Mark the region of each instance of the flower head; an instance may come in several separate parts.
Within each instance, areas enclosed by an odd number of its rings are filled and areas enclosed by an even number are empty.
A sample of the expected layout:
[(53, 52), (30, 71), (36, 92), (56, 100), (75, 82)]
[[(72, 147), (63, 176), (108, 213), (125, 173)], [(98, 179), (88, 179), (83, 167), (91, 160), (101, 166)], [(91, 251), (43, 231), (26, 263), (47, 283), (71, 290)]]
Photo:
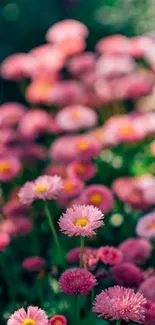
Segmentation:
[(48, 318), (45, 312), (41, 309), (37, 307), (33, 306), (29, 306), (26, 311), (24, 308), (21, 308), (14, 312), (10, 317), (7, 323), (7, 325), (44, 325), (48, 325)]
[(19, 174), (21, 170), (21, 165), (20, 161), (17, 158), (13, 157), (9, 157), (8, 156), (0, 158), (0, 181), (4, 182), (7, 181), (11, 180)]
[(90, 162), (85, 162), (75, 161), (69, 164), (68, 165), (66, 171), (68, 176), (70, 177), (77, 178), (83, 181), (87, 181), (88, 180), (94, 176), (97, 170), (95, 164), (94, 164)]
[(95, 231), (94, 230), (98, 228), (103, 225), (104, 225), (103, 220), (103, 216), (102, 212), (98, 209), (92, 206), (86, 205), (88, 206), (82, 205), (77, 205), (67, 209), (66, 213), (65, 213), (60, 217), (59, 222), (60, 230), (66, 234), (70, 237), (75, 236), (83, 236), (83, 237), (87, 236), (91, 236), (95, 235)]
[(18, 123), (20, 119), (25, 112), (25, 107), (22, 105), (15, 102), (9, 102), (0, 106), (0, 125), (1, 127), (12, 126), (16, 126)]
[(97, 283), (96, 279), (95, 278), (91, 273), (84, 269), (72, 268), (74, 269), (69, 269), (64, 272), (61, 276), (59, 282), (62, 290), (65, 294), (86, 295), (87, 295)]
[(84, 187), (84, 185), (82, 181), (77, 178), (67, 178), (63, 180), (63, 188), (62, 197), (67, 199), (70, 198), (70, 199), (73, 198), (81, 193)]
[(145, 297), (147, 299), (151, 301), (155, 302), (155, 276), (152, 276), (150, 277), (143, 282), (141, 284), (139, 288), (139, 292), (141, 292)]
[(121, 261), (123, 257), (123, 256), (122, 252), (118, 249), (114, 247), (110, 246), (103, 246), (105, 247), (100, 247), (98, 251), (98, 255), (100, 260), (105, 264), (108, 264), (113, 265), (121, 262)]
[(58, 314), (54, 316), (49, 320), (49, 325), (67, 325), (67, 320), (65, 316), (61, 315), (58, 315)]
[[(67, 255), (66, 253), (66, 258), (69, 263), (74, 264), (79, 264), (80, 260), (80, 247), (75, 247), (77, 248), (74, 248), (68, 251)], [(92, 249), (89, 247), (84, 247), (84, 254), (88, 252), (86, 251), (90, 251)]]
[(40, 271), (38, 270), (42, 269), (45, 264), (45, 260), (42, 258), (38, 256), (31, 256), (33, 257), (29, 257), (25, 258), (22, 264), (23, 268), (28, 271), (30, 272), (33, 271)]
[(144, 279), (144, 272), (139, 268), (133, 264), (129, 263), (120, 263), (120, 264), (113, 266), (111, 270), (114, 277), (115, 277), (116, 281), (119, 285), (122, 285), (128, 287), (138, 287), (140, 284)]
[(131, 289), (118, 286), (114, 286), (102, 291), (99, 295), (96, 296), (96, 298), (93, 309), (95, 313), (96, 312), (99, 313), (99, 317), (103, 317), (107, 319), (113, 320), (117, 320), (122, 319), (128, 322), (130, 320), (140, 323), (143, 323), (145, 318), (145, 310), (144, 306), (146, 302), (146, 300), (143, 296), (143, 295), (138, 292), (134, 294), (134, 290)]
[(123, 254), (123, 259), (132, 263), (139, 264), (145, 263), (145, 262), (150, 256), (152, 250), (152, 246), (150, 242), (147, 239), (143, 238), (129, 238), (120, 244), (119, 248)]
[(145, 320), (144, 324), (147, 325), (154, 325), (155, 323), (155, 303), (150, 301), (147, 301), (146, 305), (145, 303), (145, 309), (146, 311), (145, 316)]
[(147, 239), (155, 238), (155, 211), (154, 211), (150, 213), (141, 218), (138, 222), (136, 229), (137, 234), (142, 237), (149, 238)]
[(6, 233), (4, 233), (0, 231), (0, 252), (4, 251), (9, 244), (10, 242), (10, 236)]
[(14, 54), (6, 58), (2, 63), (0, 72), (2, 77), (9, 80), (20, 80), (28, 76), (29, 74), (29, 69), (32, 65), (31, 58), (30, 56), (24, 53), (17, 53), (19, 54)]

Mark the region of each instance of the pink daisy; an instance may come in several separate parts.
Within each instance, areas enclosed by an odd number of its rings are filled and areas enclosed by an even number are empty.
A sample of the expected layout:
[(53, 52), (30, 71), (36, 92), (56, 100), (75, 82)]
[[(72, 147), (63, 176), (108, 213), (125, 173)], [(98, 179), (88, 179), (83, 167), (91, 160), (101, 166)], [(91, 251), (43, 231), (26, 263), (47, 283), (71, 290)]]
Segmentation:
[(94, 110), (91, 109), (91, 108), (80, 105), (73, 105), (75, 106), (70, 106), (65, 108), (56, 114), (56, 122), (59, 128), (63, 130), (64, 131), (76, 131), (78, 130), (90, 128), (97, 124), (97, 115)]
[(61, 315), (58, 315), (58, 314), (54, 316), (49, 320), (49, 325), (67, 325), (67, 320), (65, 316)]
[(84, 39), (85, 38), (79, 37), (73, 37), (71, 38), (62, 40), (57, 46), (59, 45), (60, 51), (66, 56), (70, 56), (83, 52), (83, 51), (86, 47), (86, 43)]
[(141, 58), (145, 57), (145, 54), (149, 51), (147, 50), (151, 49), (154, 44), (154, 42), (148, 37), (144, 35), (145, 36), (132, 37), (130, 40), (130, 55), (135, 58)]
[(138, 290), (145, 296), (145, 298), (151, 301), (155, 302), (155, 276), (152, 276), (150, 277), (143, 282), (141, 284)]
[(35, 79), (30, 83), (26, 89), (25, 94), (27, 100), (32, 103), (36, 104), (40, 104), (49, 105), (51, 102), (52, 104), (52, 92), (53, 82), (47, 78), (38, 78), (40, 79)]
[(136, 228), (136, 232), (138, 235), (139, 236), (144, 237), (150, 239), (151, 239), (155, 238), (155, 211), (152, 211), (152, 212), (144, 216), (139, 220)]
[(57, 82), (53, 85), (50, 100), (50, 102), (60, 107), (63, 107), (73, 105), (82, 105), (85, 103), (85, 99), (84, 88), (83, 88), (81, 83), (75, 80), (62, 80), (58, 82)]
[(52, 144), (49, 150), (49, 155), (52, 160), (63, 162), (69, 162), (75, 160), (76, 154), (76, 149), (74, 145), (74, 137), (72, 136), (64, 136), (57, 138)]
[(90, 162), (85, 162), (75, 161), (67, 165), (66, 172), (69, 177), (77, 178), (83, 181), (86, 181), (92, 178), (95, 174), (97, 170), (96, 165)]
[(122, 35), (118, 34), (114, 35), (111, 35), (104, 38), (100, 39), (96, 46), (96, 49), (102, 54), (122, 54), (120, 55), (128, 54), (130, 49), (130, 40), (126, 37)]
[(65, 271), (61, 276), (59, 280), (59, 283), (62, 290), (65, 294), (72, 295), (70, 294), (79, 295), (85, 295), (89, 294), (89, 293), (97, 283), (96, 278), (88, 271), (84, 269), (78, 268), (73, 268)]
[(25, 214), (27, 212), (27, 208), (17, 199), (12, 199), (9, 201), (3, 206), (2, 211), (3, 213), (7, 218), (14, 217)]
[(103, 246), (105, 247), (100, 247), (98, 251), (98, 256), (101, 261), (105, 264), (108, 264), (113, 265), (121, 262), (123, 257), (123, 256), (122, 252), (118, 249), (114, 247), (110, 246)]
[(98, 140), (96, 140), (93, 136), (86, 134), (85, 135), (77, 136), (75, 136), (74, 141), (75, 153), (76, 151), (75, 159), (82, 161), (89, 161), (94, 158), (98, 156), (101, 150), (101, 146)]
[(37, 307), (33, 306), (29, 306), (26, 311), (24, 308), (21, 308), (14, 312), (10, 317), (7, 323), (7, 325), (48, 325), (48, 318), (45, 312), (41, 309)]
[(90, 249), (86, 249), (83, 254), (83, 264), (86, 269), (93, 270), (95, 269), (99, 261), (99, 259), (98, 250), (93, 248), (88, 248)]
[(19, 193), (19, 197), (22, 203), (27, 204), (29, 204), (33, 202), (33, 201), (37, 199), (50, 200), (57, 198), (57, 196), (59, 196), (63, 189), (63, 185), (62, 181), (60, 177), (56, 175), (54, 176), (43, 175), (43, 176), (38, 177), (35, 181), (31, 182), (27, 182), (20, 190)]
[(16, 221), (13, 219), (8, 219), (1, 221), (0, 226), (0, 231), (5, 232), (10, 236), (13, 237), (26, 235), (26, 234), (31, 232), (33, 228), (33, 225), (31, 220), (24, 216), (18, 216), (18, 217), (16, 220)]
[(56, 175), (61, 176), (59, 177), (63, 178), (67, 177), (66, 170), (66, 165), (62, 163), (54, 163), (47, 165), (44, 170), (44, 173), (47, 175), (53, 176)]
[(30, 56), (24, 53), (16, 53), (18, 54), (14, 54), (8, 57), (2, 62), (0, 72), (2, 77), (6, 79), (13, 80), (20, 80), (24, 78), (29, 76), (29, 71), (32, 65), (32, 60)]
[(134, 321), (139, 323), (143, 323), (145, 319), (145, 310), (144, 305), (145, 307), (146, 300), (143, 295), (138, 292), (134, 294), (134, 290), (131, 289), (118, 286), (114, 286), (102, 291), (99, 295), (96, 296), (96, 299), (94, 304), (93, 311), (99, 313), (99, 317), (104, 317), (105, 319), (116, 320), (122, 319), (128, 322), (129, 320)]
[(140, 284), (144, 279), (144, 272), (139, 268), (133, 264), (129, 263), (120, 263), (120, 264), (113, 266), (111, 270), (113, 275), (116, 280), (117, 283), (126, 287), (138, 287)]
[(136, 263), (134, 264), (141, 263), (139, 264), (145, 263), (146, 260), (150, 257), (152, 249), (152, 245), (151, 244), (147, 239), (143, 238), (128, 238), (120, 244), (119, 248), (123, 254), (123, 259), (132, 263)]
[(116, 77), (129, 73), (135, 69), (135, 65), (133, 60), (130, 57), (126, 56), (125, 56), (105, 55), (103, 56), (101, 56), (97, 61), (96, 68), (96, 72), (98, 76), (107, 77)]
[(95, 207), (87, 205), (77, 205), (79, 206), (74, 206), (71, 208), (67, 209), (66, 213), (65, 213), (60, 217), (59, 221), (60, 231), (61, 231), (66, 234), (70, 237), (75, 236), (84, 236), (82, 237), (88, 236), (92, 236), (96, 234), (94, 230), (104, 225), (103, 219), (103, 215), (101, 211)]
[(0, 181), (4, 182), (7, 181), (11, 180), (19, 174), (21, 170), (21, 164), (19, 160), (17, 158), (13, 157), (6, 157), (8, 156), (0, 158)]
[(17, 124), (20, 120), (22, 116), (25, 112), (26, 108), (22, 105), (14, 102), (9, 102), (0, 106), (0, 125), (1, 127), (8, 126), (16, 126)]
[(112, 210), (114, 202), (114, 200), (111, 190), (106, 187), (107, 186), (94, 184), (89, 186), (85, 189), (84, 189), (80, 197), (80, 202), (83, 204), (89, 204), (98, 207), (102, 212), (106, 214), (110, 212)]
[(45, 263), (45, 259), (42, 258), (38, 256), (31, 256), (33, 257), (29, 257), (25, 258), (22, 264), (22, 266), (25, 270), (30, 272), (33, 271), (38, 271), (44, 267)]
[(70, 59), (68, 66), (68, 68), (71, 74), (77, 77), (79, 77), (84, 74), (85, 74), (94, 70), (96, 62), (96, 58), (94, 54), (95, 53), (87, 52), (82, 54), (77, 55)]
[(6, 233), (4, 233), (0, 231), (0, 252), (4, 251), (6, 248), (10, 243), (10, 236)]
[(63, 197), (61, 198), (69, 199), (73, 198), (81, 193), (84, 187), (84, 185), (82, 181), (77, 178), (67, 178), (62, 181), (63, 183), (63, 191), (61, 196)]
[(145, 304), (146, 315), (145, 313), (145, 320), (144, 325), (154, 325), (155, 323), (155, 303), (150, 301), (146, 301), (148, 302)]

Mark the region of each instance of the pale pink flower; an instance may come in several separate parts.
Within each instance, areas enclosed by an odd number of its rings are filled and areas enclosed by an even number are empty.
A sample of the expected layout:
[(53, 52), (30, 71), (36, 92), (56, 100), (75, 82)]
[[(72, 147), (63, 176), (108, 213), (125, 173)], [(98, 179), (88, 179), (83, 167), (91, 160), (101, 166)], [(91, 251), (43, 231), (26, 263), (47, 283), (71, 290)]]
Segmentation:
[(82, 52), (86, 48), (86, 44), (85, 40), (81, 37), (75, 37), (73, 38), (65, 39), (58, 44), (57, 46), (59, 46), (61, 53), (65, 54), (64, 55), (69, 57), (70, 56), (78, 54)]
[(86, 162), (74, 161), (72, 163), (68, 164), (67, 169), (66, 167), (66, 172), (69, 178), (74, 177), (72, 178), (77, 178), (83, 181), (86, 181), (90, 179), (94, 176), (97, 171), (96, 165), (90, 162)]
[(7, 322), (7, 325), (48, 325), (48, 318), (46, 314), (43, 310), (38, 307), (33, 306), (29, 306), (26, 311), (24, 308), (21, 308), (16, 311), (12, 314)]
[(77, 178), (67, 178), (62, 181), (63, 185), (63, 190), (61, 196), (61, 197), (66, 199), (70, 198), (69, 199), (73, 198), (81, 193), (84, 187), (84, 185), (82, 181)]
[(83, 264), (85, 268), (90, 270), (93, 271), (96, 267), (99, 261), (99, 259), (98, 250), (93, 248), (88, 248), (90, 249), (86, 249), (83, 254)]
[(112, 246), (102, 246), (104, 247), (100, 247), (98, 251), (98, 256), (101, 261), (105, 264), (113, 265), (117, 264), (121, 262), (123, 258), (123, 256), (122, 252), (118, 249)]
[(19, 160), (19, 159), (16, 158), (12, 156), (13, 157), (9, 157), (8, 156), (0, 158), (0, 181), (4, 182), (7, 181), (11, 180), (17, 176), (20, 173), (21, 169), (21, 164)]
[(99, 313), (99, 317), (104, 317), (105, 319), (116, 320), (122, 319), (128, 322), (129, 320), (134, 321), (139, 323), (143, 323), (145, 319), (145, 306), (146, 300), (143, 295), (138, 292), (136, 293), (131, 289), (118, 286), (114, 286), (104, 290), (98, 295), (97, 294), (95, 302), (94, 304), (93, 311)]
[(142, 96), (145, 96), (152, 92), (154, 81), (153, 77), (151, 73), (146, 71), (146, 72), (143, 71), (138, 73), (133, 73), (123, 78), (125, 80), (122, 80), (124, 85), (124, 96), (127, 98), (135, 99), (135, 100)]
[(78, 77), (94, 70), (96, 62), (96, 58), (94, 54), (95, 53), (87, 52), (85, 53), (84, 53), (77, 55), (70, 59), (69, 63), (68, 64), (68, 68), (71, 74)]
[(61, 107), (63, 107), (71, 105), (83, 105), (85, 102), (85, 95), (83, 86), (80, 82), (73, 80), (64, 80), (57, 82), (53, 85), (51, 90), (50, 91), (50, 103), (52, 103)]
[(139, 220), (136, 228), (136, 232), (138, 236), (144, 237), (150, 239), (151, 239), (155, 238), (155, 211), (152, 211), (144, 216)]
[(12, 126), (16, 126), (19, 121), (24, 113), (25, 113), (26, 109), (23, 105), (13, 102), (7, 102), (9, 103), (2, 104), (0, 107), (0, 125), (1, 127)]
[(150, 277), (143, 282), (141, 284), (139, 288), (139, 292), (141, 292), (145, 297), (147, 299), (151, 301), (155, 302), (155, 276), (152, 276)]
[(104, 225), (103, 219), (104, 217), (101, 211), (98, 209), (92, 206), (87, 205), (87, 206), (83, 205), (80, 205), (76, 206), (71, 207), (73, 208), (68, 208), (66, 212), (60, 217), (59, 221), (60, 231), (61, 231), (66, 234), (70, 237), (75, 236), (83, 236), (83, 237), (87, 236), (91, 236), (95, 235), (95, 230), (100, 227)]
[(51, 42), (60, 43), (66, 40), (72, 39), (80, 37), (83, 38), (87, 37), (88, 33), (88, 29), (87, 28), (84, 24), (79, 21), (68, 19), (69, 20), (64, 20), (57, 23), (50, 28), (47, 32), (46, 37), (47, 41)]
[(63, 162), (69, 162), (75, 160), (76, 154), (76, 149), (74, 143), (74, 137), (72, 136), (64, 136), (57, 138), (52, 144), (49, 150), (49, 155), (52, 160)]
[(119, 248), (123, 254), (124, 261), (125, 260), (136, 264), (138, 263), (142, 264), (143, 263), (150, 257), (152, 249), (152, 245), (151, 244), (147, 239), (143, 238), (128, 238), (120, 244)]
[(67, 320), (65, 316), (57, 314), (58, 315), (53, 316), (49, 321), (49, 325), (67, 325)]
[(11, 236), (11, 237), (22, 236), (27, 234), (31, 232), (33, 227), (32, 221), (26, 217), (24, 216), (18, 216), (18, 218), (16, 220), (12, 219), (8, 219), (0, 222), (0, 231), (5, 232)]
[(97, 123), (97, 115), (95, 112), (95, 111), (88, 107), (80, 105), (74, 105), (65, 108), (56, 114), (56, 122), (59, 128), (64, 131), (76, 131), (78, 130), (90, 128), (96, 125)]
[(49, 80), (49, 78), (41, 78), (37, 79), (34, 79), (27, 87), (25, 93), (26, 99), (30, 102), (36, 104), (41, 104), (48, 105), (52, 103), (53, 91), (53, 81)]
[(101, 145), (98, 140), (97, 140), (92, 136), (89, 134), (85, 134), (83, 135), (75, 136), (74, 141), (75, 153), (76, 151), (75, 159), (82, 161), (89, 161), (94, 158), (98, 156), (101, 150)]
[(3, 206), (2, 211), (4, 215), (8, 218), (17, 217), (18, 219), (18, 216), (25, 214), (26, 211), (27, 213), (27, 208), (17, 199), (12, 199), (10, 200)]
[(80, 202), (87, 205), (88, 204), (98, 207), (102, 212), (106, 214), (110, 212), (112, 209), (114, 204), (114, 200), (113, 195), (110, 189), (103, 185), (94, 184), (86, 187), (83, 191), (80, 197)]
[(0, 252), (4, 251), (6, 248), (10, 243), (10, 237), (7, 233), (3, 232), (0, 231)]
[(14, 54), (8, 57), (2, 62), (0, 72), (2, 77), (6, 79), (13, 80), (20, 80), (24, 78), (29, 76), (29, 71), (32, 65), (32, 58), (28, 54), (22, 53), (16, 53), (18, 54)]
[(33, 271), (38, 271), (44, 267), (45, 263), (45, 259), (42, 258), (38, 256), (31, 256), (33, 257), (29, 257), (25, 258), (22, 264), (22, 266), (25, 270), (30, 272)]
[(98, 58), (96, 65), (96, 72), (98, 76), (105, 77), (116, 77), (129, 73), (135, 69), (135, 65), (133, 60), (128, 56), (122, 56), (108, 55), (104, 55)]
[(63, 185), (62, 181), (60, 177), (56, 175), (54, 176), (43, 175), (43, 176), (38, 177), (35, 181), (31, 182), (27, 182), (20, 190), (19, 193), (19, 197), (22, 203), (26, 204), (30, 204), (35, 200), (37, 199), (50, 200), (57, 198), (59, 196), (63, 189)]
[(96, 46), (96, 49), (102, 54), (114, 54), (114, 55), (118, 54), (120, 55), (129, 54), (130, 46), (130, 40), (126, 37), (122, 35), (118, 34), (114, 35), (111, 35), (100, 39)]
[(150, 38), (144, 35), (145, 36), (132, 37), (130, 40), (130, 49), (129, 54), (133, 57), (137, 58), (141, 58), (145, 57), (145, 55), (149, 49), (151, 49), (154, 44), (153, 40)]

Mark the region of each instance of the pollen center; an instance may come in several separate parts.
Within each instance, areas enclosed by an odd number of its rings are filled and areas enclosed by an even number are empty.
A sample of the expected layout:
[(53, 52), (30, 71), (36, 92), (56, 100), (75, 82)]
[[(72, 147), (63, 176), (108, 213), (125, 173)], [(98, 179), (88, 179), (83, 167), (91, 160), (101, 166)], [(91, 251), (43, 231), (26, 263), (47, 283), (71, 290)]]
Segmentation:
[(88, 220), (85, 218), (81, 218), (83, 217), (76, 219), (75, 221), (75, 225), (78, 226), (84, 227), (88, 224)]
[(79, 174), (81, 174), (85, 173), (86, 169), (86, 167), (82, 165), (78, 165), (76, 169)]
[(4, 162), (0, 163), (0, 171), (1, 173), (5, 173), (5, 172), (9, 171), (11, 166), (10, 166), (9, 162), (5, 161), (7, 162)]
[(97, 194), (92, 194), (90, 197), (90, 203), (95, 204), (96, 204), (96, 205), (101, 203), (102, 201), (102, 196), (100, 194), (96, 193)]
[(25, 319), (22, 323), (22, 325), (34, 325), (37, 323), (32, 319)]
[(77, 148), (81, 150), (85, 150), (89, 148), (89, 143), (86, 141), (82, 140), (77, 143)]
[(62, 322), (59, 320), (58, 320), (53, 324), (56, 325), (62, 325)]
[(81, 116), (80, 112), (77, 110), (71, 112), (71, 116), (73, 120), (78, 120)]
[(35, 189), (34, 190), (35, 193), (37, 194), (45, 192), (47, 190), (47, 186), (45, 185), (37, 185)]
[(133, 129), (132, 126), (128, 125), (124, 126), (120, 129), (120, 131), (122, 134), (127, 136), (132, 134), (133, 133)]
[(153, 220), (147, 225), (146, 229), (148, 230), (152, 230), (155, 229), (155, 220)]
[(72, 190), (73, 188), (73, 184), (69, 183), (64, 183), (64, 188), (67, 192)]

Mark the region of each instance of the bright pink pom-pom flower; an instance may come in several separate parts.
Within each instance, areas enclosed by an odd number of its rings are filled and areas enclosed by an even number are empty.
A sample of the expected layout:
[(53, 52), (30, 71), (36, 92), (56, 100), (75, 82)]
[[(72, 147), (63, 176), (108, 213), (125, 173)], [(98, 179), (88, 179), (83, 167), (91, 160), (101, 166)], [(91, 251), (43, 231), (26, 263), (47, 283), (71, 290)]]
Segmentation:
[(114, 199), (111, 191), (107, 187), (103, 185), (93, 184), (84, 189), (80, 197), (80, 202), (83, 204), (89, 204), (98, 207), (102, 212), (106, 214), (110, 212), (112, 210), (114, 202)]
[(144, 272), (139, 268), (133, 264), (129, 263), (120, 263), (120, 264), (113, 266), (111, 270), (118, 284), (121, 285), (128, 287), (138, 287), (140, 284), (144, 279)]
[(145, 303), (145, 318), (144, 325), (154, 325), (155, 323), (155, 303), (150, 301), (147, 301), (146, 305)]
[(24, 308), (21, 308), (14, 312), (10, 317), (7, 323), (7, 325), (48, 325), (48, 318), (45, 312), (41, 309), (37, 307), (33, 306), (29, 306), (26, 311)]
[(67, 320), (65, 316), (61, 315), (58, 315), (58, 314), (54, 316), (49, 320), (49, 325), (67, 325)]
[(61, 231), (66, 234), (70, 237), (75, 236), (83, 236), (83, 237), (87, 236), (91, 236), (95, 235), (95, 230), (103, 225), (104, 225), (103, 220), (103, 216), (102, 212), (98, 209), (92, 206), (86, 205), (88, 206), (82, 205), (77, 205), (67, 209), (66, 213), (65, 213), (60, 217), (59, 221), (60, 231)]
[(146, 215), (139, 220), (136, 228), (136, 232), (139, 236), (144, 237), (150, 239), (151, 239), (155, 238), (155, 211), (152, 212)]
[(67, 165), (66, 172), (69, 177), (77, 178), (83, 181), (86, 181), (92, 178), (95, 174), (97, 170), (96, 165), (90, 162), (85, 162), (75, 161)]
[(123, 259), (132, 263), (139, 264), (145, 263), (145, 262), (150, 256), (152, 250), (152, 246), (150, 242), (147, 239), (143, 238), (129, 238), (120, 244), (119, 248), (123, 254)]
[(28, 182), (20, 189), (19, 194), (19, 198), (23, 204), (30, 204), (35, 200), (37, 199), (50, 200), (57, 198), (59, 196), (63, 189), (63, 185), (62, 181), (60, 177), (56, 175), (52, 176), (44, 175), (39, 177), (33, 182)]
[(65, 271), (61, 276), (59, 282), (61, 288), (64, 293), (70, 295), (70, 294), (81, 295), (85, 295), (89, 294), (89, 293), (97, 283), (96, 278), (88, 271), (84, 269), (79, 268), (73, 268)]
[(103, 246), (105, 247), (100, 247), (98, 251), (98, 255), (100, 260), (105, 264), (114, 265), (121, 262), (123, 257), (123, 256), (122, 252), (118, 249), (114, 247), (110, 246)]
[(8, 156), (0, 158), (0, 181), (4, 182), (7, 181), (11, 180), (19, 174), (21, 170), (21, 164), (19, 160), (17, 158), (13, 157), (6, 157)]
[(10, 236), (6, 233), (4, 233), (0, 231), (0, 252), (4, 251), (9, 244), (10, 242)]
[(104, 317), (105, 319), (116, 320), (122, 319), (128, 322), (129, 320), (134, 321), (139, 323), (143, 323), (145, 319), (145, 310), (144, 305), (145, 307), (146, 300), (143, 296), (143, 295), (138, 292), (134, 294), (134, 290), (131, 289), (118, 286), (114, 286), (102, 291), (99, 295), (96, 296), (96, 299), (94, 304), (93, 311), (99, 313), (99, 317)]
[(151, 301), (155, 302), (155, 276), (152, 276), (150, 277), (143, 282), (141, 284), (139, 288), (139, 292), (141, 292), (146, 298), (147, 299)]
[(23, 268), (27, 271), (31, 272), (32, 271), (38, 271), (44, 267), (45, 263), (45, 259), (42, 258), (38, 256), (31, 256), (33, 257), (29, 257), (25, 258), (22, 264)]

